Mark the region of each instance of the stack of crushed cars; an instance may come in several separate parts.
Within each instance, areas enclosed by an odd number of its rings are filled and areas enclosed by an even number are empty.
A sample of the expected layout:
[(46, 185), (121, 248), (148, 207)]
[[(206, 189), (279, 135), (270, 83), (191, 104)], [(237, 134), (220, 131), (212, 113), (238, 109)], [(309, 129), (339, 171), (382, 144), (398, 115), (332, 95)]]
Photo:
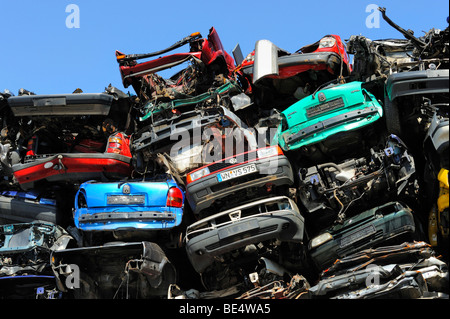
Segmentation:
[[(115, 51), (124, 88), (132, 87), (136, 94), (125, 93), (109, 84), (102, 93), (84, 93), (80, 88), (69, 94), (39, 95), (21, 88), (17, 96), (6, 90), (0, 94), (1, 141), (0, 146), (0, 298), (108, 298), (209, 299), (226, 298), (249, 299), (357, 299), (376, 298), (448, 299), (449, 206), (448, 183), (448, 110), (449, 30), (432, 29), (420, 38), (410, 30), (404, 30), (387, 17), (385, 8), (378, 8), (386, 22), (403, 34), (404, 39), (371, 40), (361, 35), (350, 37), (345, 44), (338, 35), (327, 35), (291, 54), (268, 40), (260, 40), (245, 58), (237, 44), (232, 56), (226, 52), (213, 26), (205, 39), (196, 32), (165, 49), (147, 54), (127, 54)], [(179, 70), (167, 79), (160, 75), (175, 67)], [(167, 54), (186, 45), (189, 52)]]

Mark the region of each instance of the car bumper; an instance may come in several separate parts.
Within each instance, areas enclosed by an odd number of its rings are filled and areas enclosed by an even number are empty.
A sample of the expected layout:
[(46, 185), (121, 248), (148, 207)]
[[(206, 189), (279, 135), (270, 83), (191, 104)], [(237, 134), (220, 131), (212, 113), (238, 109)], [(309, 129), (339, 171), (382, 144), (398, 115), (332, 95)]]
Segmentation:
[(219, 227), (191, 238), (186, 244), (186, 250), (190, 261), (196, 271), (201, 273), (216, 260), (216, 257), (247, 245), (261, 242), (266, 240), (277, 239), (281, 241), (300, 242), (303, 240), (304, 226), (304, 221), (298, 212), (291, 210), (286, 210), (274, 213), (247, 218), (242, 220)]
[(412, 240), (415, 232), (415, 225), (414, 218), (410, 210), (402, 207), (399, 203), (392, 203), (383, 205), (384, 209), (393, 210), (385, 215), (374, 213), (370, 216), (365, 211), (363, 218), (354, 217), (352, 221), (345, 225), (337, 231), (332, 233), (333, 239), (324, 243), (321, 245), (310, 250), (311, 257), (316, 266), (320, 269), (324, 269), (329, 266), (337, 260), (361, 250), (371, 248), (400, 240), (397, 238), (410, 237), (406, 239)]
[(59, 154), (54, 154), (47, 156), (43, 156), (23, 164), (14, 164), (12, 167), (14, 175), (23, 190), (34, 188), (35, 183), (44, 180), (51, 182), (86, 181), (91, 179), (106, 180), (109, 178), (115, 179), (119, 179), (130, 176), (131, 170), (131, 157), (113, 153), (63, 153)]
[(331, 117), (317, 122), (313, 124), (307, 122), (294, 126), (280, 134), (278, 141), (283, 150), (295, 150), (303, 146), (317, 143), (324, 140), (329, 137), (343, 131), (350, 131), (362, 128), (373, 123), (382, 117), (382, 108), (373, 106), (371, 107), (356, 107), (348, 110), (348, 112)]
[(448, 93), (449, 91), (448, 83), (449, 79), (449, 70), (427, 70), (404, 72), (397, 73), (390, 75), (386, 82), (385, 89), (385, 103), (390, 102), (399, 97), (414, 95), (419, 95), (437, 93)]
[(88, 209), (84, 208), (75, 210), (74, 217), (75, 226), (82, 231), (105, 231), (128, 230), (160, 230), (169, 229), (180, 225), (182, 218), (183, 208), (176, 208), (156, 210), (154, 208), (148, 209), (143, 208), (138, 210), (132, 210), (127, 207), (122, 208), (115, 207), (111, 208), (104, 208)]

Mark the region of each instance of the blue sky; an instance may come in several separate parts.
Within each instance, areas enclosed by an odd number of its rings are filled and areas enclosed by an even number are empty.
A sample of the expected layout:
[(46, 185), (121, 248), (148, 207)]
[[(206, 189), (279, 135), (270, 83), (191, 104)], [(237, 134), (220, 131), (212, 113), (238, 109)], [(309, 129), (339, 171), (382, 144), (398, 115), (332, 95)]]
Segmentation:
[[(115, 49), (127, 53), (146, 53), (163, 49), (184, 37), (198, 30), (205, 38), (210, 28), (215, 27), (225, 48), (230, 53), (238, 42), (245, 55), (253, 50), (256, 40), (267, 39), (284, 49), (292, 52), (305, 45), (315, 42), (323, 36), (330, 33), (340, 35), (342, 39), (348, 39), (350, 35), (361, 34), (371, 39), (404, 38), (401, 34), (388, 25), (380, 16), (379, 28), (368, 28), (365, 21), (370, 14), (365, 8), (372, 3), (386, 8), (388, 17), (405, 29), (412, 29), (418, 37), (433, 27), (443, 29), (448, 25), (449, 5), (447, 1), (420, 0), (400, 1), (365, 0), (339, 1), (324, 0), (318, 1), (283, 0), (238, 1), (232, 0), (227, 1), (133, 0), (122, 1), (110, 0), (43, 0), (39, 1), (25, 0), (6, 1), (0, 0), (2, 40), (0, 55), (0, 92), (7, 88), (16, 95), (21, 87), (39, 94), (69, 93), (79, 88), (88, 93), (102, 92), (109, 83), (126, 92), (135, 93), (131, 87), (124, 89), (115, 57)], [(66, 13), (66, 6), (74, 3), (79, 7), (80, 28), (68, 28), (65, 21), (72, 12)], [(183, 52), (188, 47), (183, 47), (174, 52)]]

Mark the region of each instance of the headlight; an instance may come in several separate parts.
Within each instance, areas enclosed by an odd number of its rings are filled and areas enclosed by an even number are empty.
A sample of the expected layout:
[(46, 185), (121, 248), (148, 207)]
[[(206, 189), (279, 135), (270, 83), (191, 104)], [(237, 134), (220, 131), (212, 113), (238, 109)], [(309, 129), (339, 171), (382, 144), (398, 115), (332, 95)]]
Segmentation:
[(209, 168), (207, 167), (205, 167), (198, 170), (187, 175), (187, 183), (193, 182), (194, 181), (200, 178), (209, 174), (210, 174)]
[(314, 238), (310, 241), (310, 249), (316, 248), (317, 247), (334, 238), (332, 236), (330, 233), (324, 233)]
[(319, 43), (319, 48), (326, 48), (333, 47), (336, 43), (336, 39), (332, 37), (325, 37), (321, 39)]

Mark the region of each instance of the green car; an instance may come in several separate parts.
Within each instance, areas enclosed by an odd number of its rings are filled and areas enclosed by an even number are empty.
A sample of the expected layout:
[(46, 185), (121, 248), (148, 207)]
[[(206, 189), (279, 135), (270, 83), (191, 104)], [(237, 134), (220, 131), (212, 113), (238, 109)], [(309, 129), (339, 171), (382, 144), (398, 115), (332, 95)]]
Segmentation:
[(281, 121), (276, 136), (279, 145), (286, 151), (295, 150), (307, 145), (318, 143), (337, 133), (350, 131), (362, 128), (373, 123), (383, 116), (383, 109), (381, 104), (377, 100), (375, 96), (362, 87), (363, 82), (351, 82), (322, 89), (300, 100), (289, 107), (281, 113)]

